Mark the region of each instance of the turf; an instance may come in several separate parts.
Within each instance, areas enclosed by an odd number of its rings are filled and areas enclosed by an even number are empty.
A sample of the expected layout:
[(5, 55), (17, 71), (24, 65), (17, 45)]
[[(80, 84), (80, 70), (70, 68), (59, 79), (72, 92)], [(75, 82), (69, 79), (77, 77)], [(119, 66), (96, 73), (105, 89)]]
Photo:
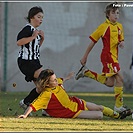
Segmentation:
[[(100, 132), (106, 131), (110, 131), (115, 132), (120, 131), (129, 132), (133, 131), (133, 121), (130, 116), (125, 119), (121, 120), (116, 119), (112, 119), (104, 116), (103, 120), (99, 120), (79, 119), (74, 119), (54, 118), (45, 116), (45, 117), (41, 115), (41, 110), (37, 112), (33, 113), (33, 116), (31, 116), (26, 119), (18, 119), (17, 116), (23, 113), (23, 111), (18, 105), (19, 101), (27, 95), (29, 93), (23, 92), (0, 92), (0, 131), (11, 131), (15, 132), (22, 131), (33, 131), (54, 132), (58, 131), (61, 132), (65, 132), (69, 131), (73, 132), (82, 131), (88, 132), (89, 131), (102, 131)], [(76, 97), (82, 98), (87, 101), (89, 101), (93, 102), (97, 104), (100, 104), (113, 108), (114, 104), (114, 98), (113, 94), (109, 93), (69, 93), (69, 95), (78, 96)], [(124, 102), (128, 107), (133, 108), (133, 94), (124, 94)]]

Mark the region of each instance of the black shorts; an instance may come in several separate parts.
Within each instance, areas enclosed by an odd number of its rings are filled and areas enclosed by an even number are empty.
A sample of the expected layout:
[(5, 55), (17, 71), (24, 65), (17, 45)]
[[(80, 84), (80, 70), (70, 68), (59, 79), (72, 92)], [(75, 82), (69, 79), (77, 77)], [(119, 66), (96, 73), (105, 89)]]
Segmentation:
[(19, 58), (18, 58), (17, 62), (18, 60), (18, 66), (20, 70), (25, 76), (25, 80), (28, 82), (34, 81), (35, 80), (34, 75), (35, 71), (41, 68), (42, 66), (40, 63), (39, 59), (35, 60), (26, 60)]

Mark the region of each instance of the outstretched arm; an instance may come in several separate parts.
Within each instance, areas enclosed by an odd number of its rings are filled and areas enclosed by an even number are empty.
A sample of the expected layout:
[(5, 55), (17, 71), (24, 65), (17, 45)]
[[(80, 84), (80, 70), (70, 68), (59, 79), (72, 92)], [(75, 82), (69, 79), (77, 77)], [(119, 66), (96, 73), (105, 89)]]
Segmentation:
[(68, 80), (74, 76), (74, 72), (70, 72), (64, 79), (63, 77), (63, 81), (64, 81)]
[(29, 106), (26, 110), (24, 114), (23, 115), (19, 115), (18, 118), (27, 118), (27, 117), (32, 111), (33, 110), (32, 107)]

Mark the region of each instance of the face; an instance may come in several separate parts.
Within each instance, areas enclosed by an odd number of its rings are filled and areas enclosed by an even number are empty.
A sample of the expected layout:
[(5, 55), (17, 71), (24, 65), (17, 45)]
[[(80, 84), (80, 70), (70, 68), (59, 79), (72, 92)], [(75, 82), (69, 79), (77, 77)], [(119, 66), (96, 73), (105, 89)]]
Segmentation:
[(54, 87), (58, 86), (58, 82), (55, 74), (53, 74), (50, 78), (48, 82), (48, 86), (52, 88), (53, 87)]
[(34, 16), (31, 20), (31, 23), (35, 28), (40, 26), (43, 20), (43, 14), (44, 13), (40, 12)]
[(119, 10), (118, 9), (115, 11), (111, 10), (109, 16), (108, 16), (110, 21), (114, 23), (119, 19)]

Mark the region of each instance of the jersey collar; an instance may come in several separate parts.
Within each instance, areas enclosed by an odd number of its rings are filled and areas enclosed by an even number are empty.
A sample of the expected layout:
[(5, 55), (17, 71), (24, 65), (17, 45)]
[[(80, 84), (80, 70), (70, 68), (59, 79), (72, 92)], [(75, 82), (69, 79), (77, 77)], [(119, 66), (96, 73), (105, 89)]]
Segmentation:
[(33, 27), (30, 23), (27, 24), (25, 24), (31, 26), (31, 29), (37, 30), (35, 29), (37, 28)]
[(115, 25), (118, 23), (116, 22), (114, 23), (112, 22), (108, 19), (106, 19), (106, 22), (110, 24)]

